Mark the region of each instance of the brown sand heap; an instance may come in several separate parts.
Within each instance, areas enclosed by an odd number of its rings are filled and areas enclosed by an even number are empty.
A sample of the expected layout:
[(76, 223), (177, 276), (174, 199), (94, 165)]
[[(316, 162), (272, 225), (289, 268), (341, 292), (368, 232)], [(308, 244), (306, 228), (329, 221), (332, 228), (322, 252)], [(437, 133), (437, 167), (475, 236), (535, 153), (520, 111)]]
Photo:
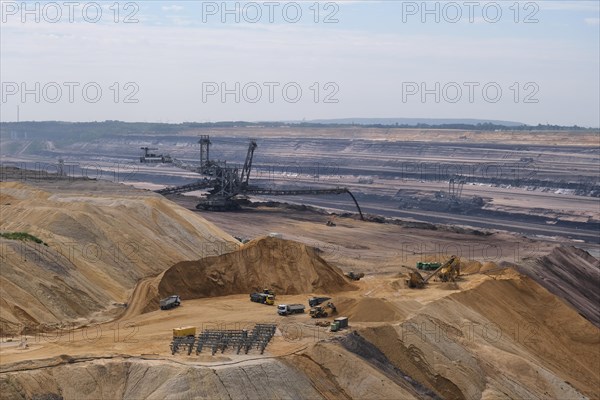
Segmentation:
[(482, 267), (482, 263), (478, 261), (474, 260), (467, 260), (461, 259), (460, 270), (461, 274), (469, 274), (481, 272), (480, 271)]
[(461, 268), (460, 270), (461, 274), (466, 275), (480, 273), (484, 274), (493, 273), (501, 273), (505, 269), (514, 265), (503, 261), (498, 263), (491, 261), (486, 261), (482, 263), (478, 261), (472, 260), (466, 260), (468, 261), (461, 260)]
[(359, 299), (347, 298), (341, 298), (335, 301), (335, 304), (338, 309), (343, 310), (344, 316), (348, 316), (352, 321), (361, 322), (386, 322), (397, 321), (401, 319), (402, 315), (396, 307), (386, 300), (379, 298), (364, 297)]
[(271, 288), (278, 294), (296, 294), (316, 292), (325, 293), (332, 293), (357, 289), (347, 281), (340, 269), (329, 264), (319, 256), (318, 251), (301, 243), (272, 237), (263, 237), (252, 241), (243, 246), (240, 250), (219, 256), (208, 257), (197, 261), (177, 263), (163, 273), (158, 286), (159, 297), (177, 294), (183, 299), (190, 299), (248, 293), (261, 288)]
[(460, 288), (457, 282), (451, 281), (447, 282), (443, 282), (437, 286), (438, 289), (443, 290), (459, 290)]

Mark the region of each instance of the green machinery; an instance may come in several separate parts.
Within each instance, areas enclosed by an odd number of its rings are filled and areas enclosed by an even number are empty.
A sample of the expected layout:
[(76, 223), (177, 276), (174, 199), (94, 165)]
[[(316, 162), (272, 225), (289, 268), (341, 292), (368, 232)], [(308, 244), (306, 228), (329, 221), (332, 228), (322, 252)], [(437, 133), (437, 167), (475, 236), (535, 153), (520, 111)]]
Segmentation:
[(431, 271), (435, 270), (441, 266), (441, 263), (435, 262), (417, 262), (416, 266), (418, 270)]

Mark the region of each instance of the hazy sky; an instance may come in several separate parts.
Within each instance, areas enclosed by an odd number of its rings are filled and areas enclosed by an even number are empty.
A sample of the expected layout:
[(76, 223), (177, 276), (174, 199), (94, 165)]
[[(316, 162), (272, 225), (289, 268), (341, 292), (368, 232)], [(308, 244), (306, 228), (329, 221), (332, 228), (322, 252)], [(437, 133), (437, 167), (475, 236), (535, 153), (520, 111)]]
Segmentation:
[(19, 104), (21, 120), (63, 120), (72, 121), (115, 120), (161, 122), (243, 120), (287, 120), (358, 117), (477, 118), (598, 127), (600, 104), (600, 6), (598, 1), (472, 2), (341, 1), (337, 2), (167, 2), (155, 1), (121, 2), (27, 2), (27, 11), (20, 2), (2, 1), (1, 36), (2, 121), (15, 121)]

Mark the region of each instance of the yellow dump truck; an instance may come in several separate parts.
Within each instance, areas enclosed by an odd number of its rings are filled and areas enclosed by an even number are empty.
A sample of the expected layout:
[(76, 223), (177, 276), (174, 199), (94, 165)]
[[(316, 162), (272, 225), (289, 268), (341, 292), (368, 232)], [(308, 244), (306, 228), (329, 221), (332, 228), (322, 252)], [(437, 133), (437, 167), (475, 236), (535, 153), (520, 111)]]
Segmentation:
[(174, 338), (181, 337), (195, 336), (196, 334), (196, 327), (192, 326), (189, 326), (185, 327), (173, 328), (173, 336)]

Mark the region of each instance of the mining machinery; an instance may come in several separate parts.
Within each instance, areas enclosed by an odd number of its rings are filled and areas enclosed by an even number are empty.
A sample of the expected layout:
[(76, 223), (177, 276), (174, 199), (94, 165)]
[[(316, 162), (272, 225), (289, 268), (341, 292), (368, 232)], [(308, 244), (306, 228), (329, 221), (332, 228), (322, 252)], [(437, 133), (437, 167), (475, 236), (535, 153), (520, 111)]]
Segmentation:
[(451, 281), (455, 281), (460, 274), (460, 258), (456, 256), (452, 256), (446, 263), (439, 267), (439, 270), (434, 271), (432, 274), (433, 277), (437, 272), (439, 279), (443, 282)]
[(271, 294), (256, 292), (258, 293), (251, 293), (250, 295), (250, 299), (252, 302), (256, 302), (268, 305), (273, 305), (275, 301), (275, 296)]
[(344, 274), (345, 276), (351, 280), (357, 281), (364, 277), (365, 275), (364, 273), (360, 272), (361, 273), (356, 273), (352, 271), (349, 272)]
[(449, 182), (448, 195), (449, 199), (456, 201), (460, 201), (464, 184), (466, 183), (465, 179), (459, 176), (449, 178)]
[(453, 255), (446, 262), (442, 264), (435, 270), (425, 278), (417, 271), (411, 271), (409, 274), (409, 279), (405, 281), (409, 288), (423, 288), (427, 284), (430, 279), (437, 275), (439, 275), (440, 280), (444, 282), (453, 281), (460, 275), (460, 258)]
[(321, 304), (326, 301), (332, 299), (329, 297), (312, 297), (308, 299), (309, 308), (310, 307), (314, 307)]
[(167, 310), (176, 307), (180, 306), (181, 302), (181, 298), (177, 295), (172, 295), (168, 297), (160, 300), (160, 309), (163, 310)]
[(169, 155), (165, 155), (153, 153), (151, 152), (159, 149), (158, 148), (144, 147), (139, 148), (143, 151), (143, 155), (140, 156), (140, 163), (172, 163), (173, 161)]
[(333, 314), (337, 313), (337, 309), (333, 303), (329, 302), (325, 306), (317, 305), (311, 308), (309, 313), (311, 318), (324, 318), (328, 317), (329, 314), (326, 309), (328, 308), (331, 310), (331, 314)]
[(204, 175), (195, 183), (158, 190), (156, 192), (163, 195), (178, 194), (199, 190), (208, 190), (208, 194), (197, 204), (196, 208), (215, 211), (224, 211), (239, 208), (236, 197), (252, 195), (265, 196), (292, 196), (315, 195), (333, 195), (348, 194), (353, 200), (361, 219), (364, 219), (361, 209), (356, 199), (349, 189), (344, 187), (313, 189), (281, 189), (263, 188), (250, 184), (250, 177), (254, 153), (257, 147), (256, 140), (250, 139), (245, 160), (243, 167), (228, 165), (226, 161), (210, 160), (210, 149), (211, 143), (209, 135), (202, 135), (199, 140), (200, 148), (200, 166), (192, 166), (175, 159), (173, 161), (176, 166)]

